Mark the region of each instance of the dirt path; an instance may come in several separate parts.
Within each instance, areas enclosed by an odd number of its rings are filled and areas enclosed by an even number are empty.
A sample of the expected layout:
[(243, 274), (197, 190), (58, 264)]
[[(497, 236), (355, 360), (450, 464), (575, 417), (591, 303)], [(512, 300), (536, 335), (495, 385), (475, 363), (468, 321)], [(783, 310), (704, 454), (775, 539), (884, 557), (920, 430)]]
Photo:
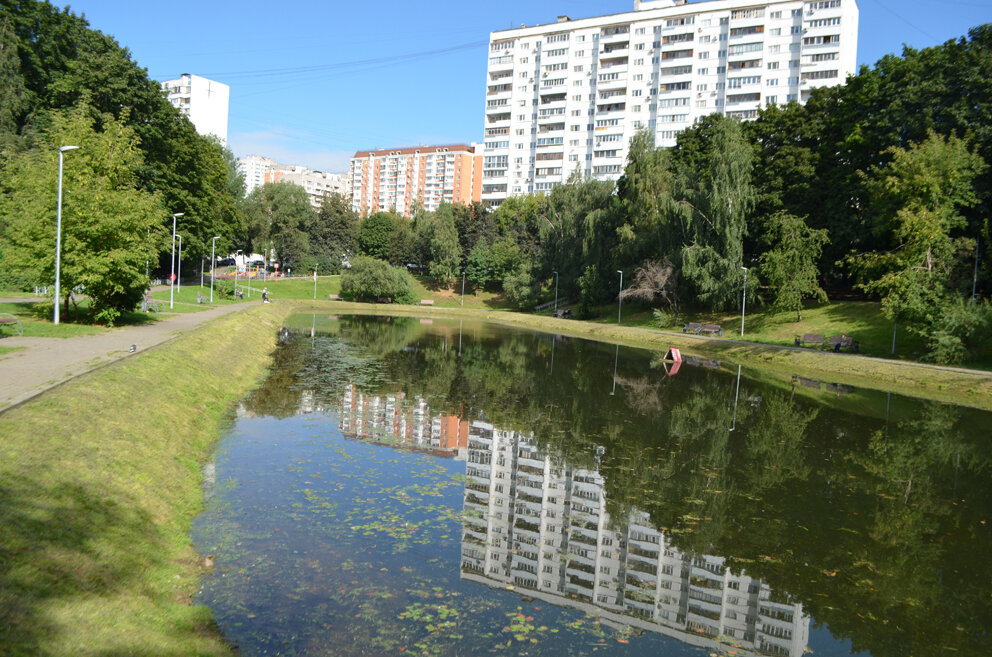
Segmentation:
[(253, 304), (231, 304), (196, 313), (170, 315), (162, 312), (163, 320), (155, 323), (113, 329), (101, 334), (66, 338), (6, 337), (1, 344), (6, 347), (24, 347), (13, 352), (0, 355), (0, 412), (35, 396), (76, 376), (129, 355), (130, 345), (136, 345), (136, 353), (169, 340), (182, 333), (190, 331), (220, 316), (249, 307)]

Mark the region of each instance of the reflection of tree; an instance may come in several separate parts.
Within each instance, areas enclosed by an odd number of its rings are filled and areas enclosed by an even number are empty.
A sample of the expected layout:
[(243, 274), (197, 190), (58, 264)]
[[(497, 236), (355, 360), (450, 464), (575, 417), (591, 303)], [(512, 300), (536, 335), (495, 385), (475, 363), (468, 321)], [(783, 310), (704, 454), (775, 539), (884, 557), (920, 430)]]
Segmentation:
[[(367, 318), (347, 318), (342, 331), (354, 344), (318, 335), (313, 353), (309, 338), (275, 358), (279, 367), (252, 398), (255, 408), (292, 412), (304, 384), (322, 396), (349, 384), (426, 396), (432, 411), (453, 413), (528, 434), (554, 457), (576, 468), (598, 469), (605, 479), (605, 496), (613, 518), (634, 507), (650, 513), (655, 527), (664, 528), (682, 551), (724, 555), (730, 565), (796, 597), (824, 625), (875, 657), (942, 653), (938, 645), (968, 656), (992, 654), (992, 638), (980, 631), (992, 626), (988, 586), (992, 573), (986, 547), (992, 544), (992, 488), (987, 437), (975, 428), (988, 426), (988, 414), (929, 403), (900, 406), (907, 416), (883, 429), (883, 421), (801, 401), (760, 383), (742, 382), (735, 424), (733, 413), (735, 382), (724, 373), (685, 367), (672, 380), (651, 367), (646, 353), (621, 350), (615, 395), (610, 396), (615, 348), (577, 340), (556, 343), (553, 374), (550, 370), (551, 342), (525, 332), (488, 333), (464, 344), (460, 357), (443, 324), (425, 328), (415, 322), (392, 326)], [(595, 446), (603, 447), (597, 466)]]

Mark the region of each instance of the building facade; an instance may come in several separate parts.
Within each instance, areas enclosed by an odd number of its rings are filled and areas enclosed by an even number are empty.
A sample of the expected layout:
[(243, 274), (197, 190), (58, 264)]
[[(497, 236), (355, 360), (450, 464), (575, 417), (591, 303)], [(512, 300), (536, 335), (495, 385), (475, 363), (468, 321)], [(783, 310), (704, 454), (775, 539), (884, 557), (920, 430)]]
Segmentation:
[(193, 124), (199, 134), (216, 136), (223, 145), (227, 145), (228, 118), (230, 89), (228, 85), (196, 75), (185, 73), (178, 79), (166, 81), (161, 83), (171, 104), (185, 114)]
[(425, 146), (395, 149), (385, 149), (357, 152), (352, 159), (348, 182), (353, 210), (363, 217), (381, 211), (394, 211), (411, 218), (417, 203), (428, 211), (434, 211), (442, 202), (465, 204), (481, 200), (481, 156), (476, 154), (476, 146), (461, 144), (440, 146)]
[(280, 164), (273, 160), (259, 156), (248, 156), (238, 160), (238, 166), (245, 178), (246, 194), (249, 194), (256, 188), (266, 183), (289, 182), (303, 187), (307, 191), (312, 207), (319, 208), (324, 198), (334, 193), (347, 197), (347, 175), (312, 170), (301, 166)]
[(642, 127), (652, 130), (657, 146), (674, 146), (676, 135), (702, 116), (717, 113), (743, 120), (756, 118), (759, 109), (772, 105), (806, 101), (814, 87), (838, 85), (855, 72), (859, 11), (856, 0), (785, 0), (762, 2), (751, 0), (711, 0), (690, 4), (683, 0), (636, 0), (633, 12), (576, 20), (559, 15), (558, 23), (493, 32), (490, 40), (484, 132), (482, 199), (496, 205), (508, 196), (546, 192), (576, 172), (586, 178), (613, 180), (622, 174), (631, 137)]

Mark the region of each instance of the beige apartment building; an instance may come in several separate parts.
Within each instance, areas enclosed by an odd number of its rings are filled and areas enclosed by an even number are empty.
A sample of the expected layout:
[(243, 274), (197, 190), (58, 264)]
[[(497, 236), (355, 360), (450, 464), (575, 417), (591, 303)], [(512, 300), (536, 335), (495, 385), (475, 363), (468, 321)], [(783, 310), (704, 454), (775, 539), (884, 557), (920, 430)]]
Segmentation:
[(434, 211), (442, 202), (465, 205), (481, 199), (481, 155), (476, 154), (475, 146), (462, 144), (359, 151), (353, 156), (348, 176), (353, 210), (363, 217), (381, 211), (395, 211), (410, 218), (417, 204), (429, 211)]

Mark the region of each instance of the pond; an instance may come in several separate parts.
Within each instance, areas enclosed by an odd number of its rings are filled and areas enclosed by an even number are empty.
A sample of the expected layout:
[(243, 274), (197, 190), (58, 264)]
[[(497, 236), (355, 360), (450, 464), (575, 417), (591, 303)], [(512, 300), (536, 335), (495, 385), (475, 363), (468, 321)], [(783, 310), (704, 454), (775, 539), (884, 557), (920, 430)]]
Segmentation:
[(989, 413), (797, 377), (762, 380), (735, 364), (688, 359), (677, 369), (659, 353), (478, 323), (407, 318), (296, 315), (282, 331), (271, 374), (241, 405), (207, 472), (207, 507), (193, 527), (197, 550), (216, 559), (197, 599), (212, 608), (222, 631), (246, 655), (763, 655), (992, 655), (992, 491)]

